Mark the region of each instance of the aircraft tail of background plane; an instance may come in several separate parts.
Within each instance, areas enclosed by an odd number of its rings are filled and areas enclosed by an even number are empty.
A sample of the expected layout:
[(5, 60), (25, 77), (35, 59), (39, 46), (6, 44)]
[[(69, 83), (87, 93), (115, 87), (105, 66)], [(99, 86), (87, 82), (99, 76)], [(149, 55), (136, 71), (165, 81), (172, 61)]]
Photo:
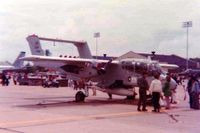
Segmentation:
[(21, 68), (23, 65), (23, 61), (19, 59), (22, 57), (25, 57), (25, 52), (21, 51), (23, 52), (20, 52), (20, 53), (16, 59), (13, 64), (13, 66), (17, 68)]
[(44, 56), (44, 51), (41, 46), (40, 41), (38, 37), (39, 36), (33, 35), (31, 35), (27, 37), (26, 40), (28, 41), (32, 56), (33, 55), (37, 55)]

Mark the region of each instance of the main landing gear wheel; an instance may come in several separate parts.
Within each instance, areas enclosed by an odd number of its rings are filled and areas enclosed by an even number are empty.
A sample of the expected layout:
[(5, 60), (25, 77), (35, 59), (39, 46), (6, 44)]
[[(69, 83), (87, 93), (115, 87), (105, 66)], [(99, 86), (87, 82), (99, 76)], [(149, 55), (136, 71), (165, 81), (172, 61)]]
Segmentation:
[(131, 96), (127, 96), (126, 99), (130, 100), (134, 100), (135, 99), (135, 95)]
[(78, 91), (75, 96), (76, 103), (77, 102), (83, 102), (84, 101), (86, 96), (85, 95), (82, 91)]

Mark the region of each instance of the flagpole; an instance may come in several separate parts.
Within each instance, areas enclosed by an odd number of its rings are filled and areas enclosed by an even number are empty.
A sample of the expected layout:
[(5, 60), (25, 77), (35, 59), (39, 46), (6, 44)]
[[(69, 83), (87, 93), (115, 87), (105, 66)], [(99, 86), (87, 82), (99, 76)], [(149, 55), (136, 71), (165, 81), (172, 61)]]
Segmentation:
[(97, 58), (98, 45), (97, 42), (98, 44), (97, 40), (97, 36), (96, 39), (96, 60)]

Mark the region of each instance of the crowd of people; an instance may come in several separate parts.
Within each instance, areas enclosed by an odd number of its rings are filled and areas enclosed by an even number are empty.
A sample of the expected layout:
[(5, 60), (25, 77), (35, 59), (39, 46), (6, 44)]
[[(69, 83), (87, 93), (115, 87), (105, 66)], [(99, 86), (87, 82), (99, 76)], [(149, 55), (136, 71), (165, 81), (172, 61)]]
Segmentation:
[[(173, 81), (180, 81), (176, 84), (178, 85), (178, 84), (182, 85), (182, 78), (179, 79), (181, 80), (178, 80), (177, 76), (168, 74), (165, 79), (164, 82), (161, 82), (160, 74), (158, 73), (154, 74), (154, 78), (149, 85), (146, 78), (147, 77), (147, 73), (143, 73), (141, 78), (139, 78), (137, 83), (139, 88), (139, 97), (137, 109), (139, 111), (147, 111), (146, 104), (147, 106), (147, 95), (148, 97), (147, 92), (149, 93), (151, 97), (151, 101), (153, 108), (152, 112), (160, 112), (161, 105), (161, 101), (164, 101), (165, 105), (165, 109), (170, 109), (171, 107), (171, 103), (177, 103), (176, 100), (176, 88), (178, 87), (172, 87), (171, 84), (171, 79), (175, 80)], [(189, 102), (190, 108), (195, 109), (200, 109), (199, 104), (200, 87), (200, 83), (196, 76), (194, 76), (194, 75), (190, 77), (186, 86), (182, 86), (185, 88), (189, 95)], [(96, 96), (96, 90), (94, 86), (93, 88), (93, 82), (90, 81), (86, 82), (83, 80), (77, 80), (79, 81), (73, 80), (68, 80), (68, 86), (74, 88), (74, 90), (81, 90), (81, 89), (85, 90), (85, 94), (88, 94), (88, 90), (91, 89), (93, 93), (93, 96)], [(1, 76), (1, 82), (3, 86), (8, 86), (10, 82), (11, 76), (7, 74), (3, 73)], [(16, 85), (21, 76), (19, 75), (14, 74), (13, 76), (12, 74), (13, 82)], [(108, 94), (109, 98), (112, 99), (112, 94)], [(142, 110), (141, 108), (142, 105)]]
[(3, 80), (1, 81), (3, 86), (8, 86), (10, 82), (11, 77), (10, 76), (10, 75), (3, 73), (2, 74), (1, 79)]
[(27, 74), (15, 73), (9, 73), (3, 72), (0, 77), (1, 82), (2, 86), (8, 86), (13, 80), (14, 85), (20, 84), (19, 83), (19, 81), (23, 78), (27, 78)]
[[(152, 99), (151, 100), (153, 108), (152, 112), (160, 112), (160, 110), (161, 106), (160, 103), (163, 99), (165, 102), (165, 109), (169, 109), (171, 108), (170, 104), (172, 103), (176, 103), (175, 98), (176, 100), (176, 87), (172, 87), (171, 84), (171, 82), (172, 76), (168, 74), (166, 77), (166, 79), (163, 84), (160, 79), (160, 75), (161, 74), (157, 73), (154, 75), (154, 79), (149, 85), (146, 78), (147, 74), (145, 73), (144, 72), (142, 76), (139, 80), (138, 78), (139, 94), (139, 98), (137, 110), (140, 111), (147, 111), (146, 107), (147, 99), (147, 92), (148, 90), (151, 95)], [(190, 108), (195, 109), (199, 109), (199, 102), (200, 88), (200, 84), (196, 76), (191, 76), (188, 82), (186, 89), (188, 92), (189, 96), (189, 100)], [(142, 105), (142, 110), (141, 108)]]

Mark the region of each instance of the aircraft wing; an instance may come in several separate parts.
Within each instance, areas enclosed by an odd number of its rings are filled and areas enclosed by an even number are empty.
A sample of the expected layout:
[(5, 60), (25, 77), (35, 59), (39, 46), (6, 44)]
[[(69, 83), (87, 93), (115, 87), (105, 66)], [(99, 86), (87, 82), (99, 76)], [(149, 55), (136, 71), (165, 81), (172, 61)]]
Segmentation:
[(54, 68), (61, 68), (67, 71), (70, 69), (71, 71), (72, 69), (76, 71), (77, 70), (81, 70), (81, 69), (86, 67), (91, 66), (98, 69), (99, 65), (100, 67), (104, 66), (105, 68), (106, 64), (115, 64), (119, 63), (117, 61), (101, 60), (92, 59), (78, 58), (70, 58), (58, 57), (40, 56), (36, 56), (36, 55), (34, 56), (24, 57), (20, 59), (27, 61), (32, 61), (37, 64), (39, 64), (38, 66)]
[[(41, 56), (30, 56), (26, 57), (20, 58), (21, 60), (30, 61), (37, 61), (35, 62), (40, 61), (45, 61), (63, 63), (76, 63), (74, 64), (80, 63), (80, 66), (83, 62), (83, 64), (86, 63), (107, 63), (110, 61), (108, 60), (100, 60), (92, 59), (76, 58), (71, 58), (57, 57)], [(116, 61), (112, 62), (116, 64)]]
[(179, 75), (188, 76), (193, 76), (191, 75), (195, 76), (198, 76), (199, 78), (200, 74), (200, 70), (196, 69), (188, 69), (184, 71), (179, 73)]
[(159, 63), (160, 66), (165, 69), (175, 69), (179, 67), (178, 65), (173, 64)]
[(25, 73), (29, 71), (25, 68), (13, 68), (9, 69), (5, 69), (2, 71), (7, 73), (8, 72), (19, 72), (17, 73), (21, 72), (24, 72)]

